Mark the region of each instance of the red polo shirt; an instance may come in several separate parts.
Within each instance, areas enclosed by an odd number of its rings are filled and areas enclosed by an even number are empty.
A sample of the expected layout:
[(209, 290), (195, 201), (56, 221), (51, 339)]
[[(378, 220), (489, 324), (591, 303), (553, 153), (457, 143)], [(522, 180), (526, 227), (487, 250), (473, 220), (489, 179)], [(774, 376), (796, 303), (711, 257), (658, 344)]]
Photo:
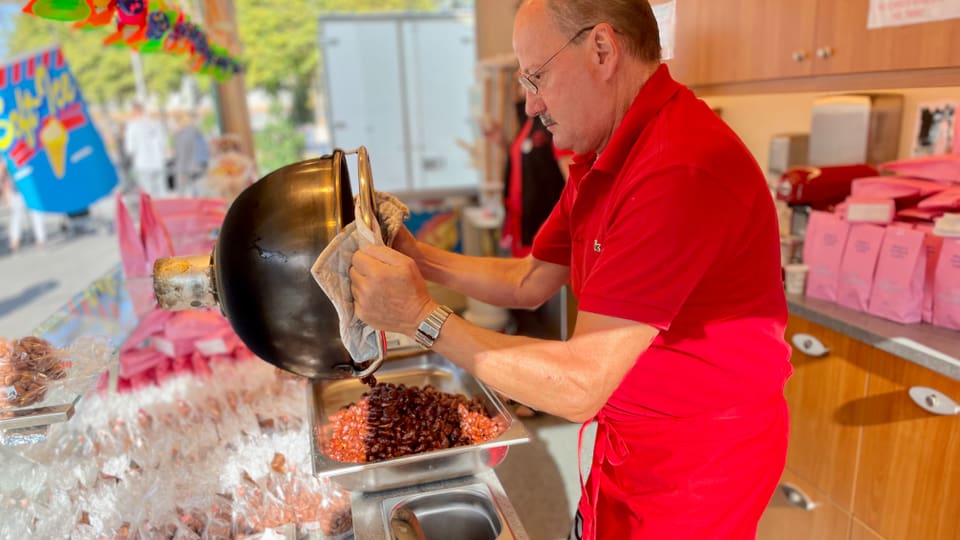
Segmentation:
[(628, 417), (692, 417), (766, 400), (780, 394), (791, 371), (788, 346), (782, 338), (788, 313), (782, 287), (777, 223), (774, 204), (759, 166), (734, 132), (693, 93), (673, 80), (662, 65), (640, 92), (601, 155), (575, 155), (563, 196), (535, 239), (532, 254), (541, 260), (570, 266), (572, 286), (581, 310), (638, 321), (661, 330), (649, 349), (644, 352), (605, 406), (605, 414)]

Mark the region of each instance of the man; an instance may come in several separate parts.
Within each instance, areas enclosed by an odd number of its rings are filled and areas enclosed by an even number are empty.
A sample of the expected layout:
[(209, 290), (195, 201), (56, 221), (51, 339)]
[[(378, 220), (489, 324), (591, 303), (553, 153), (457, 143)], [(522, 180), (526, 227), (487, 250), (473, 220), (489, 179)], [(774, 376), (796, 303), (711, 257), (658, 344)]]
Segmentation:
[(173, 137), (175, 190), (177, 194), (196, 196), (197, 190), (194, 182), (205, 173), (209, 157), (209, 152), (206, 140), (201, 130), (196, 126), (193, 113), (184, 112), (179, 115), (179, 126)]
[(28, 209), (24, 198), (17, 188), (12, 175), (9, 171), (6, 163), (0, 161), (0, 201), (10, 208), (9, 227), (9, 248), (12, 253), (18, 252), (20, 246), (23, 228), (23, 222), (28, 216), (32, 227), (35, 242), (38, 247), (44, 246), (46, 241), (46, 229), (44, 217), (41, 212)]
[(142, 104), (134, 103), (132, 110), (132, 118), (127, 122), (123, 138), (124, 150), (130, 158), (133, 177), (140, 188), (155, 198), (167, 196), (169, 190), (167, 186), (165, 164), (169, 147), (165, 130), (162, 123), (156, 119), (146, 115)]
[[(450, 254), (417, 242), (403, 230), (392, 247), (366, 247), (354, 255), (351, 279), (358, 317), (374, 327), (416, 336), (436, 352), (462, 366), (496, 390), (534, 408), (579, 422), (598, 421), (592, 469), (583, 489), (572, 539), (745, 539), (755, 537), (757, 523), (779, 479), (785, 461), (788, 419), (782, 388), (791, 371), (783, 335), (787, 314), (780, 274), (778, 232), (774, 206), (760, 168), (736, 135), (703, 103), (673, 80), (660, 62), (658, 32), (649, 4), (642, 0), (526, 0), (517, 11), (513, 40), (527, 94), (527, 114), (540, 116), (559, 146), (576, 152), (563, 196), (534, 240), (532, 255), (522, 259), (477, 259)], [(491, 304), (529, 308), (541, 304), (569, 280), (579, 301), (575, 332), (568, 342), (552, 342), (484, 331), (438, 307), (425, 291), (424, 277)]]

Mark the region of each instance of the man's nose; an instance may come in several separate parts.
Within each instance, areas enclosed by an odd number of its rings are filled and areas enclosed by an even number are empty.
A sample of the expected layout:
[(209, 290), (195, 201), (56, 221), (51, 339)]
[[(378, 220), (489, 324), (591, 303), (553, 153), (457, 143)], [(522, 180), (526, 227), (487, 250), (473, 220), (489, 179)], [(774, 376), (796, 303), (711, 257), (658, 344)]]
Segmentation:
[(536, 116), (546, 110), (543, 100), (539, 97), (539, 95), (526, 92), (525, 111), (526, 115), (531, 117)]

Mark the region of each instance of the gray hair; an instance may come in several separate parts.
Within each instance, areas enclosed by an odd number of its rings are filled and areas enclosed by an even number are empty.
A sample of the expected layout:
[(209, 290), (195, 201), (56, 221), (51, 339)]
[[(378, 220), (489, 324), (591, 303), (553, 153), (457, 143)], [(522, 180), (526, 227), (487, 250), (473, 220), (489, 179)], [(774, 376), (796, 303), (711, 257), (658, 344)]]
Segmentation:
[(571, 35), (585, 27), (606, 22), (625, 38), (627, 53), (645, 62), (661, 62), (661, 48), (658, 25), (651, 6), (647, 0), (545, 0), (546, 9), (561, 32)]

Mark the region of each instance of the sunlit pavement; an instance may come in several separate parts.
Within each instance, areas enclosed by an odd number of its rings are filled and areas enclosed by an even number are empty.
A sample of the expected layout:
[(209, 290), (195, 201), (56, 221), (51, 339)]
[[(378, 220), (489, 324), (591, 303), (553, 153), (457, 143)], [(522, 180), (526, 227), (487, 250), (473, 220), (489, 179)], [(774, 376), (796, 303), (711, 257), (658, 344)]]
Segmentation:
[(67, 223), (66, 217), (61, 215), (46, 216), (47, 240), (44, 246), (35, 246), (28, 225), (24, 237), (24, 242), (16, 253), (11, 253), (8, 246), (9, 212), (4, 208), (0, 213), (0, 337), (15, 338), (31, 334), (33, 329), (91, 283), (119, 263), (119, 252), (113, 225), (115, 210), (115, 199), (111, 196), (102, 199), (92, 206), (89, 218), (72, 223), (67, 227), (61, 226)]

